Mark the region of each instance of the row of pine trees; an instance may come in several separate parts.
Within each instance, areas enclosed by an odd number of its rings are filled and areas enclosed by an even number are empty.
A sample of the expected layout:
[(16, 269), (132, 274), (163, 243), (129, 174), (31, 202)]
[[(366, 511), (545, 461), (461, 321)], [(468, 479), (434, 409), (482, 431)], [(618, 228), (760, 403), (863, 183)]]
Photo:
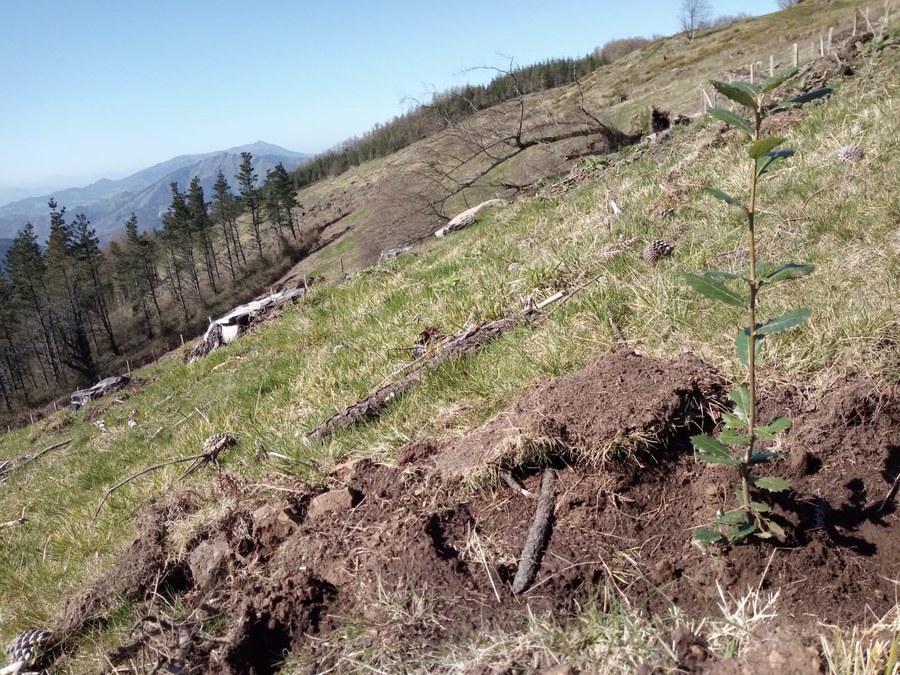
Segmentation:
[[(68, 221), (65, 207), (49, 200), (50, 222), (48, 238), (42, 245), (31, 222), (20, 229), (6, 253), (5, 272), (0, 275), (0, 397), (7, 416), (58, 396), (75, 386), (90, 384), (159, 335), (178, 332), (197, 323), (219, 295), (232, 289), (251, 268), (258, 269), (267, 263), (265, 242), (273, 240), (286, 246), (299, 235), (296, 193), (291, 177), (281, 164), (267, 173), (261, 185), (252, 164), (252, 154), (245, 152), (235, 179), (239, 194), (233, 194), (224, 174), (220, 170), (209, 202), (197, 176), (184, 191), (176, 182), (170, 185), (172, 200), (160, 230), (142, 231), (134, 213), (124, 224), (124, 233), (104, 249), (88, 219), (81, 213)], [(249, 222), (238, 228), (239, 215), (246, 214)]]

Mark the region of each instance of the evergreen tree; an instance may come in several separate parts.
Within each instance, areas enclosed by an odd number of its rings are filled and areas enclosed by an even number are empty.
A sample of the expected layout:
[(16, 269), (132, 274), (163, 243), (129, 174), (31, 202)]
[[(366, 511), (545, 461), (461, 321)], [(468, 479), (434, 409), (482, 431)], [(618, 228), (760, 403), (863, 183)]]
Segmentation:
[(48, 300), (44, 283), (45, 269), (44, 261), (33, 226), (30, 222), (18, 232), (6, 254), (6, 267), (12, 291), (13, 302), (38, 323), (40, 338), (43, 342), (45, 353), (40, 360), (41, 372), (48, 386), (50, 382), (47, 378), (48, 368), (56, 384), (60, 382), (60, 366), (59, 357), (51, 325)]
[(222, 237), (225, 243), (229, 272), (233, 282), (235, 278), (235, 270), (238, 264), (239, 257), (243, 259), (243, 264), (246, 265), (246, 261), (237, 231), (235, 218), (236, 214), (236, 208), (235, 197), (231, 194), (229, 186), (223, 172), (220, 170), (213, 188), (214, 192), (214, 199), (212, 205), (213, 212), (222, 229)]
[(250, 213), (253, 237), (257, 247), (260, 260), (265, 260), (262, 245), (260, 207), (260, 195), (256, 183), (258, 176), (253, 170), (252, 163), (252, 154), (248, 152), (241, 152), (241, 158), (240, 171), (235, 177), (239, 185), (241, 205)]
[(208, 281), (214, 294), (218, 293), (216, 280), (219, 276), (218, 264), (216, 259), (212, 241), (212, 221), (209, 215), (208, 207), (200, 181), (199, 177), (195, 176), (190, 182), (188, 194), (188, 205), (191, 217), (191, 228), (200, 248)]

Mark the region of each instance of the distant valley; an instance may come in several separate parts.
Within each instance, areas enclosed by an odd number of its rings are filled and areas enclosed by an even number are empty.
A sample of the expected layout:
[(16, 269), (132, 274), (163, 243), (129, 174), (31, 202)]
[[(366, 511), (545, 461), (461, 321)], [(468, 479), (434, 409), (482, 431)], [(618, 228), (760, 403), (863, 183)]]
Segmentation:
[(66, 208), (67, 214), (85, 213), (102, 241), (107, 241), (124, 228), (124, 223), (133, 211), (137, 215), (139, 226), (143, 231), (160, 228), (162, 224), (161, 218), (171, 201), (170, 183), (175, 181), (185, 190), (193, 176), (198, 176), (206, 194), (210, 195), (219, 170), (223, 173), (236, 193), (234, 177), (238, 172), (242, 152), (250, 152), (253, 156), (253, 165), (261, 183), (267, 171), (274, 168), (280, 161), (289, 172), (311, 156), (259, 141), (251, 144), (203, 154), (179, 156), (155, 165), (120, 180), (103, 179), (84, 187), (63, 189), (9, 203), (0, 207), (0, 239), (10, 239), (29, 221), (34, 225), (40, 239), (46, 238), (49, 226), (49, 213), (47, 203), (51, 197)]

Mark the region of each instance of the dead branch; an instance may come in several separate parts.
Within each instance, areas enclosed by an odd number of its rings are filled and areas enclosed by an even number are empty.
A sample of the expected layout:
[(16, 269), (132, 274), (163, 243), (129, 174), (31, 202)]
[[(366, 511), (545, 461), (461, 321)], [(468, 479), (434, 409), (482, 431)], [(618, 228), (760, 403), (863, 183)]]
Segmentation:
[(539, 500), (534, 520), (528, 534), (513, 583), (512, 588), (513, 593), (518, 595), (528, 589), (535, 578), (539, 569), (541, 560), (549, 540), (554, 509), (555, 495), (554, 487), (555, 479), (555, 471), (549, 468), (544, 471)]
[(23, 508), (22, 512), (19, 518), (12, 520), (6, 522), (0, 523), (0, 529), (4, 529), (19, 526), (23, 524), (28, 520), (25, 515), (25, 509)]
[(410, 370), (398, 380), (384, 385), (380, 385), (364, 397), (320, 424), (304, 436), (308, 440), (321, 440), (327, 437), (336, 429), (351, 426), (378, 416), (383, 409), (392, 399), (418, 384), (428, 371), (432, 370), (445, 361), (479, 349), (487, 343), (512, 329), (522, 320), (541, 317), (538, 310), (567, 296), (561, 291), (535, 306), (515, 315), (490, 322), (482, 323), (459, 334), (452, 336), (429, 354), (427, 353), (409, 366)]
[(68, 439), (59, 442), (33, 454), (26, 454), (7, 460), (0, 462), (0, 482), (4, 481), (13, 470), (20, 468), (41, 457), (51, 451), (64, 446), (72, 442), (72, 439)]
[(499, 473), (500, 477), (506, 482), (509, 487), (528, 499), (537, 500), (539, 496), (529, 491), (517, 480), (512, 475), (508, 470), (500, 470)]
[(204, 442), (204, 452), (159, 463), (141, 470), (129, 476), (113, 486), (107, 489), (90, 523), (89, 528), (93, 526), (102, 508), (113, 493), (120, 488), (134, 480), (146, 474), (159, 469), (176, 464), (188, 462), (194, 462), (181, 474), (179, 481), (204, 466), (211, 463), (218, 467), (218, 458), (222, 451), (234, 444), (235, 440), (229, 436), (219, 433), (212, 436)]

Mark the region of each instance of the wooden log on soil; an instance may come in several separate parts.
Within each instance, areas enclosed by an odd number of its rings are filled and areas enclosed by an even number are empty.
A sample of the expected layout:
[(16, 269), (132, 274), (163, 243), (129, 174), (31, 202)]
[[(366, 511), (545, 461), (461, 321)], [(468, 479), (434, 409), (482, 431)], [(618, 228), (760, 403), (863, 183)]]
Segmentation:
[(447, 360), (478, 349), (488, 342), (507, 332), (519, 323), (521, 319), (532, 316), (537, 310), (533, 309), (517, 315), (478, 325), (460, 334), (453, 336), (445, 342), (433, 353), (396, 381), (377, 388), (364, 397), (320, 424), (304, 436), (308, 440), (322, 440), (336, 429), (354, 425), (377, 416), (392, 399), (416, 385), (424, 378), (425, 374)]
[(549, 541), (552, 520), (554, 511), (555, 497), (554, 485), (555, 481), (555, 474), (553, 469), (547, 468), (543, 474), (540, 496), (534, 520), (527, 536), (517, 571), (513, 581), (512, 590), (514, 594), (521, 594), (529, 588), (537, 575), (544, 552)]
[(126, 376), (113, 376), (104, 379), (89, 388), (73, 392), (70, 397), (72, 411), (77, 410), (90, 401), (102, 397), (111, 392), (124, 388), (132, 380)]
[(211, 322), (209, 327), (204, 335), (188, 353), (185, 357), (191, 362), (204, 357), (219, 348), (229, 343), (241, 335), (280, 306), (301, 296), (308, 290), (308, 283), (301, 287), (278, 292), (239, 306), (233, 309), (225, 315)]
[[(491, 322), (480, 324), (462, 333), (452, 336), (442, 343), (430, 356), (426, 354), (411, 365), (409, 370), (396, 381), (377, 387), (364, 397), (323, 422), (305, 434), (304, 441), (323, 440), (336, 429), (353, 425), (376, 417), (393, 398), (413, 387), (423, 379), (425, 374), (447, 360), (481, 348), (484, 344), (510, 330), (524, 319), (535, 320), (542, 317), (540, 310), (559, 301), (561, 305), (603, 277), (602, 273), (571, 290), (558, 292), (534, 306), (530, 306), (520, 313)], [(637, 240), (631, 239), (617, 243), (598, 257), (597, 262), (606, 262), (621, 254)]]

